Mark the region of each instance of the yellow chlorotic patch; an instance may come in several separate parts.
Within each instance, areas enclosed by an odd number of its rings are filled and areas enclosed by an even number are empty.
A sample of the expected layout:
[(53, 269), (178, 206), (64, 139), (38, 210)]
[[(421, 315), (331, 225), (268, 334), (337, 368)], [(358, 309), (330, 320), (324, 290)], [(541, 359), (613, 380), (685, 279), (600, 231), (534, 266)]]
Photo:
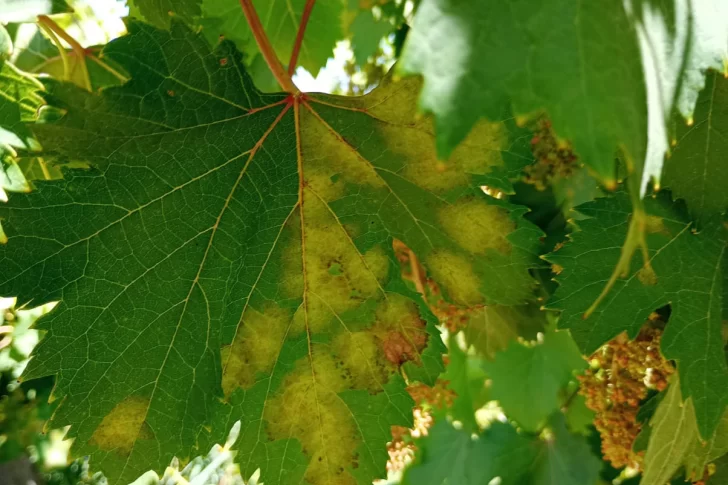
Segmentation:
[(267, 424), (267, 432), (272, 439), (295, 438), (301, 443), (304, 453), (311, 459), (304, 476), (306, 483), (313, 485), (355, 485), (356, 481), (349, 469), (357, 467), (356, 450), (362, 439), (350, 410), (337, 394), (347, 388), (347, 378), (331, 356), (330, 349), (313, 346), (312, 355), (298, 361), (292, 373), (286, 377), (279, 392), (268, 402), (264, 417)]
[(256, 376), (260, 373), (266, 374), (270, 373), (277, 359), (285, 337), (291, 318), (290, 312), (274, 306), (270, 306), (261, 312), (251, 308), (246, 310), (232, 345), (224, 347), (221, 352), (223, 365), (222, 386), (226, 397), (239, 387), (248, 390), (256, 381)]
[(303, 277), (303, 262), (301, 254), (302, 249), (301, 240), (300, 218), (297, 210), (289, 220), (288, 225), (284, 230), (281, 236), (286, 242), (282, 257), (281, 287), (285, 296), (291, 298), (300, 298), (303, 293), (304, 284)]
[(105, 451), (113, 451), (127, 457), (131, 452), (135, 442), (139, 439), (153, 439), (152, 432), (148, 425), (144, 424), (149, 404), (149, 399), (138, 396), (130, 396), (115, 406), (108, 415), (106, 415), (91, 437), (90, 443)]
[(380, 391), (388, 380), (391, 373), (395, 371), (395, 366), (388, 364), (384, 357), (379, 339), (370, 331), (352, 333), (346, 332), (340, 333), (333, 341), (331, 351), (342, 367), (349, 381), (349, 387), (356, 389), (364, 389), (374, 392)]
[(505, 237), (515, 230), (515, 223), (509, 219), (508, 212), (499, 207), (487, 204), (484, 200), (472, 197), (444, 207), (438, 211), (438, 219), (448, 235), (467, 251), (474, 254), (483, 254), (489, 249), (494, 249), (503, 253), (510, 252), (511, 244)]
[[(383, 296), (379, 282), (385, 275), (387, 261), (382, 249), (372, 249), (365, 255), (360, 254), (327, 205), (305, 188), (303, 209), (304, 235), (304, 271), (306, 298), (306, 304), (297, 313), (294, 327), (298, 330), (302, 329), (301, 324), (307, 319), (309, 331), (318, 332), (328, 328), (338, 320), (337, 316), (360, 305), (372, 297)], [(306, 319), (301, 315), (304, 311), (308, 314)]]
[(671, 234), (670, 232), (664, 224), (664, 219), (656, 216), (649, 215), (645, 215), (644, 218), (645, 231), (650, 234), (660, 233), (670, 237)]
[(468, 306), (484, 303), (480, 288), (480, 282), (473, 269), (471, 262), (464, 257), (448, 251), (438, 250), (430, 254), (426, 259), (426, 266), (439, 285), (446, 290), (455, 303)]
[(406, 126), (413, 126), (422, 125), (428, 129), (431, 125), (431, 121), (420, 113), (418, 103), (422, 82), (420, 77), (412, 76), (401, 79), (395, 82), (388, 76), (381, 81), (380, 89), (375, 89), (363, 97), (357, 98), (347, 98), (347, 102), (358, 101), (361, 108), (377, 118)]
[(653, 286), (657, 284), (658, 278), (656, 274), (651, 266), (644, 266), (637, 271), (637, 278), (643, 285), (648, 286)]
[(304, 184), (319, 197), (327, 202), (341, 198), (347, 193), (346, 184), (365, 185), (372, 187), (384, 187), (383, 183), (369, 163), (361, 158), (353, 148), (341, 140), (307, 110), (301, 110), (301, 125), (302, 133), (300, 138), (302, 145), (302, 155), (305, 161), (304, 176)]
[(402, 174), (411, 182), (425, 189), (439, 193), (455, 188), (470, 185), (470, 174), (488, 174), (494, 166), (503, 166), (501, 151), (507, 141), (504, 124), (480, 121), (464, 141), (458, 146), (449, 159), (444, 161), (438, 160), (433, 148), (434, 140), (431, 127), (403, 128), (409, 130), (406, 136), (402, 136), (403, 127), (387, 124), (378, 124), (377, 128), (382, 139), (387, 141), (387, 148), (399, 155), (406, 161)]

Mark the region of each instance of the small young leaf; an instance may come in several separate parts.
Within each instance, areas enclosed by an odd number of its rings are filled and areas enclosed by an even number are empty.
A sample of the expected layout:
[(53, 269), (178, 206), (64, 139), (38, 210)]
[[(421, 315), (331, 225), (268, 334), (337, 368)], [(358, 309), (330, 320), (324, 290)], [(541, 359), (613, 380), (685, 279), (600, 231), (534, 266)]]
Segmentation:
[(352, 22), (350, 28), (352, 37), (351, 42), (355, 61), (360, 65), (366, 63), (367, 59), (374, 54), (382, 38), (393, 30), (393, 26), (388, 22), (375, 19), (371, 10), (360, 10)]
[(499, 305), (488, 305), (472, 312), (468, 320), (468, 324), (464, 331), (466, 341), (485, 357), (492, 360), (496, 357), (496, 353), (505, 350), (511, 342), (520, 336), (528, 340), (535, 340), (538, 332), (543, 332), (546, 324), (545, 313), (534, 305), (512, 307)]
[(517, 421), (525, 430), (536, 431), (559, 406), (559, 392), (568, 382), (574, 372), (583, 369), (586, 364), (568, 332), (547, 332), (542, 341), (530, 346), (513, 341), (504, 351), (497, 353), (493, 362), (484, 362), (483, 366), (492, 381), (491, 397), (499, 401), (507, 416)]
[[(336, 41), (344, 39), (343, 28), (344, 1), (340, 0), (317, 0), (311, 13), (299, 56), (299, 64), (315, 76), (333, 54)], [(251, 58), (258, 52), (258, 48), (242, 11), (239, 0), (202, 0), (202, 20), (203, 32), (212, 43), (221, 36), (232, 41)], [(264, 28), (276, 53), (283, 63), (287, 63), (291, 55), (300, 23), (306, 0), (253, 0), (253, 5), (259, 13)]]
[(30, 148), (32, 144), (32, 136), (30, 131), (24, 123), (35, 119), (37, 112), (43, 101), (39, 94), (43, 89), (42, 84), (34, 77), (18, 69), (8, 61), (0, 60), (0, 146), (5, 145), (18, 148)]

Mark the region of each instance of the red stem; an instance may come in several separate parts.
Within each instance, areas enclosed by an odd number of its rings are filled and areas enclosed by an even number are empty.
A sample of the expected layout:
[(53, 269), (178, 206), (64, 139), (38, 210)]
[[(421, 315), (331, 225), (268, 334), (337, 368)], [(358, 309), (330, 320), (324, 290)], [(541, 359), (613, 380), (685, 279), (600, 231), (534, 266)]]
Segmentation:
[(301, 20), (288, 66), (288, 73), (291, 77), (295, 71), (306, 28), (316, 0), (307, 0), (302, 15)]
[(286, 72), (277, 56), (263, 27), (251, 0), (239, 0), (245, 16), (261, 52), (272, 73), (280, 85), (286, 92), (293, 93), (298, 93), (299, 91), (293, 83), (290, 75)]

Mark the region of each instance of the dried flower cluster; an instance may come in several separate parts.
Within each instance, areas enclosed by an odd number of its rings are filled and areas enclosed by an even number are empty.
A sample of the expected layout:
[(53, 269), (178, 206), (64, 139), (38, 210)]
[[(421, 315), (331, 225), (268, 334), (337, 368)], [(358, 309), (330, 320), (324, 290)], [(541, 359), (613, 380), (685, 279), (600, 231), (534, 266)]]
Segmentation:
[(635, 440), (641, 429), (641, 423), (636, 419), (641, 401), (645, 399), (649, 389), (664, 390), (667, 386), (667, 378), (674, 372), (674, 368), (660, 353), (660, 340), (662, 331), (655, 323), (659, 322), (659, 316), (654, 314), (635, 339), (630, 341), (625, 333), (620, 335), (600, 348), (590, 359), (591, 366), (580, 379), (582, 385), (580, 391), (586, 398), (587, 404), (596, 414), (594, 423), (602, 438), (602, 451), (604, 456), (616, 468), (627, 466), (639, 469), (643, 458), (643, 452), (635, 453), (632, 448)]
[(555, 177), (569, 177), (578, 166), (577, 158), (569, 144), (559, 141), (553, 131), (549, 120), (541, 120), (538, 125), (538, 129), (531, 140), (531, 148), (536, 161), (525, 169), (526, 176), (525, 181), (533, 185), (540, 190), (544, 190)]

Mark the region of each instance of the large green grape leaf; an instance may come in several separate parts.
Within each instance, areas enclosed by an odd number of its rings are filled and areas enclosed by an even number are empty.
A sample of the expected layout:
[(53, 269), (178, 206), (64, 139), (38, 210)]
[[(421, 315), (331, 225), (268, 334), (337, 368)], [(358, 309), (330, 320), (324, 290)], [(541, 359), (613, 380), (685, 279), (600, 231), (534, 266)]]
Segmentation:
[(582, 315), (597, 297), (611, 274), (613, 261), (618, 260), (621, 245), (625, 238), (632, 209), (627, 193), (619, 192), (613, 197), (600, 199), (577, 207), (578, 211), (589, 218), (579, 222), (579, 230), (571, 235), (572, 241), (556, 252), (549, 255), (547, 260), (564, 268), (556, 278), (560, 285), (550, 303), (550, 308), (562, 310), (559, 326), (568, 328), (583, 352), (588, 355), (624, 330), (634, 339), (652, 311), (669, 304), (671, 308), (670, 318), (661, 342), (662, 351), (666, 358), (676, 360), (683, 398), (693, 398), (700, 434), (704, 437), (711, 436), (728, 402), (728, 369), (723, 349), (721, 312), (723, 307), (723, 284), (722, 263), (726, 246), (726, 229), (720, 220), (707, 221), (699, 234), (695, 232), (684, 205), (671, 202), (669, 194), (662, 192), (645, 200), (646, 220), (645, 231), (651, 269), (643, 269), (641, 255), (634, 255), (630, 271), (626, 278), (617, 280), (614, 287), (594, 313), (585, 320)]
[(417, 441), (418, 450), (415, 462), (405, 470), (402, 485), (489, 485), (495, 477), (500, 477), (499, 484), (506, 485), (532, 484), (537, 485), (583, 485), (595, 483), (600, 469), (600, 460), (592, 454), (586, 439), (570, 434), (566, 428), (563, 416), (558, 413), (551, 418), (548, 431), (543, 438), (520, 434), (509, 424), (496, 421), (477, 437), (468, 431), (457, 429), (445, 421), (437, 422), (426, 436)]
[(536, 431), (559, 406), (559, 393), (573, 376), (574, 372), (582, 370), (586, 367), (586, 363), (568, 332), (546, 332), (542, 340), (533, 344), (523, 344), (513, 340), (506, 349), (496, 354), (494, 361), (482, 364), (491, 380), (491, 398), (498, 400), (507, 415), (516, 421), (526, 430)]
[(636, 167), (641, 166), (646, 150), (647, 104), (638, 41), (631, 23), (620, 2), (557, 0), (478, 0), (470, 2), (447, 0), (423, 0), (419, 7), (399, 65), (401, 72), (423, 75), (425, 79), (420, 103), (424, 111), (435, 113), (438, 153), (445, 158), (468, 133), (478, 118), (497, 119), (505, 105), (512, 99), (514, 112), (519, 115), (529, 115), (546, 110), (558, 135), (573, 141), (574, 149), (584, 163), (596, 171), (604, 181), (613, 183), (615, 179), (614, 154), (620, 146)]
[(393, 237), (407, 243), (454, 302), (517, 304), (530, 300), (533, 284), (527, 269), (533, 266), (541, 232), (522, 218), (526, 209), (486, 196), (479, 186), (492, 168), (502, 166), (513, 143), (505, 123), (482, 123), (443, 167), (437, 160), (430, 121), (416, 116), (417, 81), (387, 82), (365, 97), (263, 95), (254, 88), (233, 45), (225, 40), (212, 51), (204, 39), (175, 21), (167, 32), (131, 20), (128, 35), (108, 44), (103, 55), (122, 65), (132, 80), (93, 95), (69, 83), (47, 82), (46, 101), (65, 114), (58, 122), (34, 125), (34, 133), (45, 148), (60, 157), (89, 162), (90, 170), (66, 170), (64, 179), (37, 183), (36, 192), (12, 196), (0, 209), (7, 244), (0, 247), (0, 294), (17, 295), (22, 302), (61, 301), (53, 312), (38, 325), (47, 332), (32, 358), (25, 378), (57, 374), (55, 397), (62, 399), (51, 425), (70, 425), (77, 453), (90, 456), (114, 483), (129, 481), (143, 470), (160, 466), (176, 454), (191, 457), (225, 435), (235, 421), (241, 420), (238, 458), (246, 476), (261, 466), (265, 484), (366, 484), (383, 473), (390, 425), (411, 425), (411, 404), (400, 371), (410, 380), (431, 383), (441, 371), (442, 343), (422, 299), (405, 286), (392, 247)]
[(694, 116), (694, 123), (689, 126), (678, 120), (675, 137), (677, 142), (670, 158), (665, 162), (663, 184), (672, 190), (674, 196), (686, 200), (688, 208), (695, 219), (705, 220), (724, 212), (728, 206), (728, 137), (728, 80), (716, 72), (711, 72), (707, 77), (706, 88), (698, 99)]

